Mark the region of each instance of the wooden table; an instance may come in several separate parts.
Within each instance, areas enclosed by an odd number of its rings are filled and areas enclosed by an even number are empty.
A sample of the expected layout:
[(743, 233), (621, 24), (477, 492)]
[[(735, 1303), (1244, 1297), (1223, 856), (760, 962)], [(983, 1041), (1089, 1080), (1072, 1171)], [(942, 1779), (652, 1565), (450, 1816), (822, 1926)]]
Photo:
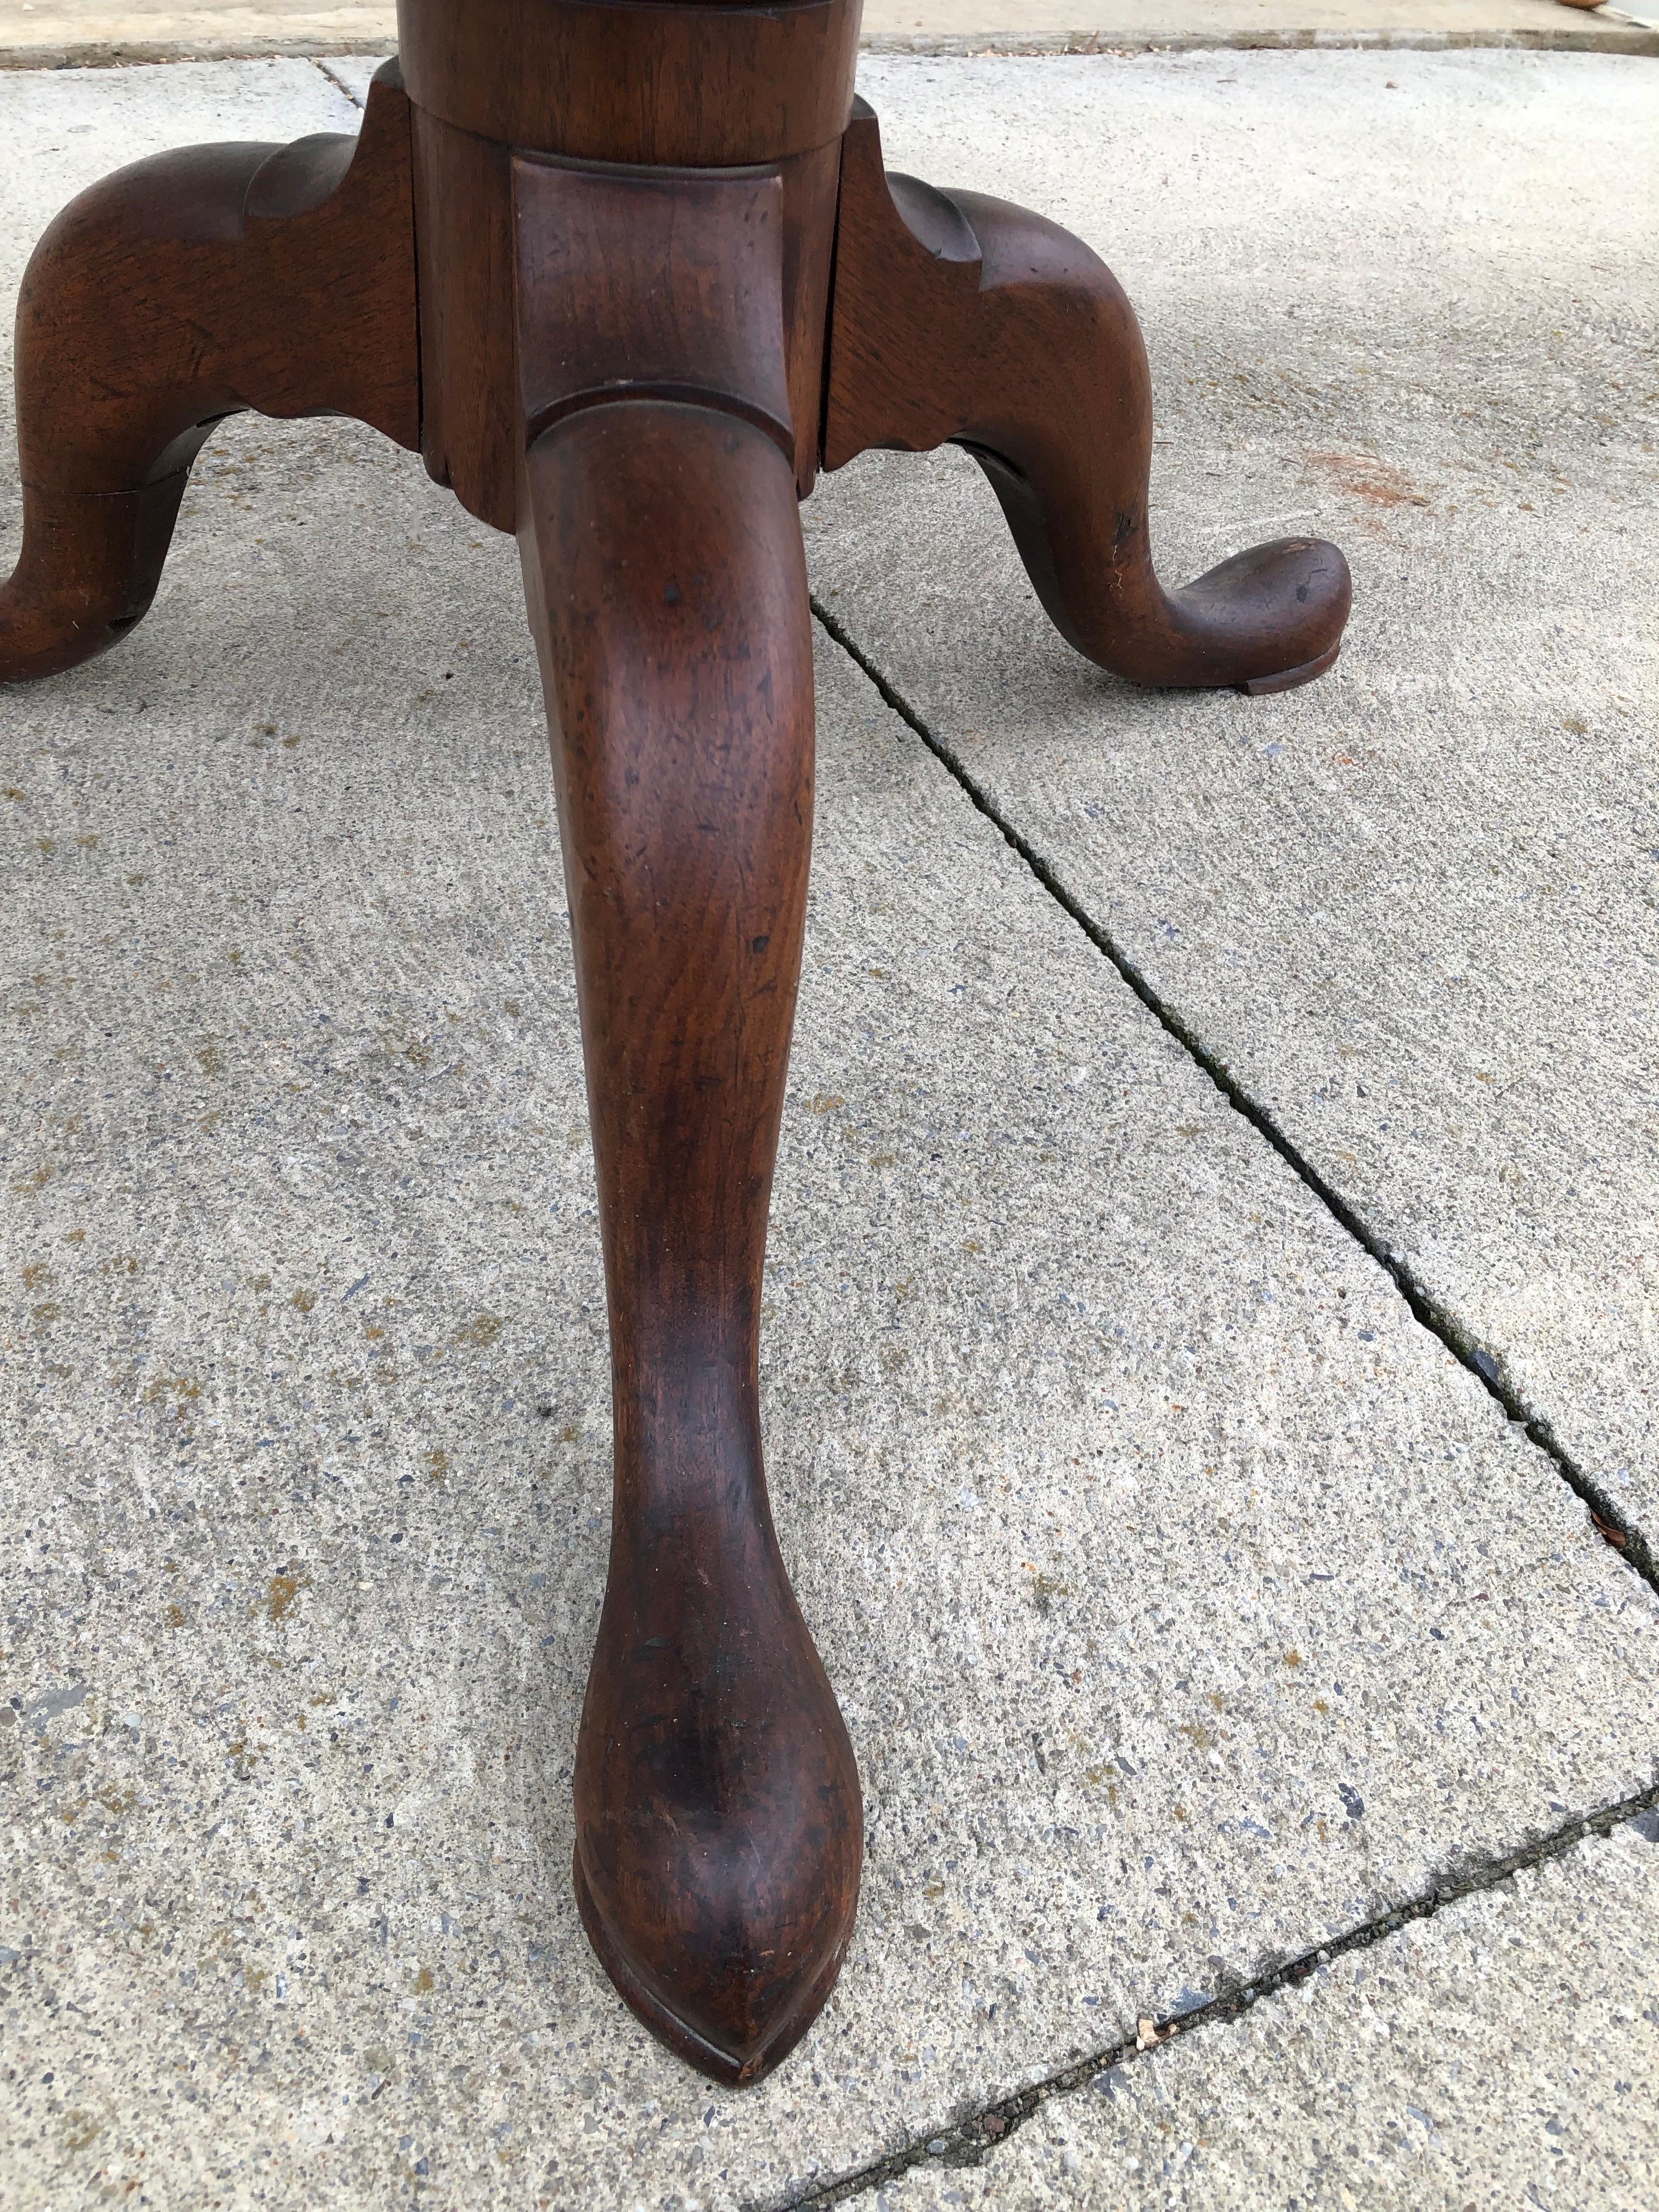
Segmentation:
[(0, 679), (46, 678), (113, 644), (149, 607), (193, 457), (225, 415), (350, 415), (409, 447), (478, 520), (518, 536), (551, 732), (604, 1233), (613, 1368), (615, 1501), (610, 1576), (576, 1753), (574, 1890), (594, 1949), (641, 2020), (691, 2063), (728, 2083), (758, 2080), (804, 2035), (832, 1988), (853, 1929), (863, 1851), (860, 1780), (845, 1727), (783, 1567), (768, 1509), (757, 1414), (762, 1261), (801, 951), (813, 803), (812, 636), (797, 501), (866, 448), (964, 445), (992, 482), (1043, 605), (1076, 649), (1135, 684), (1277, 690), (1315, 678), (1335, 659), (1351, 595), (1341, 553), (1304, 538), (1261, 546), (1167, 593), (1152, 570), (1146, 509), (1152, 426), (1146, 354), (1125, 295), (1089, 249), (1036, 216), (884, 173), (876, 119), (852, 92), (860, 0), (400, 0), (401, 56), (374, 77), (361, 137), (198, 148), (137, 162), (60, 214), (32, 258), (19, 305), (17, 368), (25, 547), (0, 602)]

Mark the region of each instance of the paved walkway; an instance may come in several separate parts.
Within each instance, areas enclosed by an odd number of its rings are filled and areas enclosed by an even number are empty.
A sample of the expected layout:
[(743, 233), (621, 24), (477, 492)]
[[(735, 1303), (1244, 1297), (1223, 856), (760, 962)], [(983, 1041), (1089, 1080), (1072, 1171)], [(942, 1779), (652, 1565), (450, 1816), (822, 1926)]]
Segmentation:
[[(1579, 11), (1552, 0), (864, 0), (864, 44), (874, 51), (1016, 52), (1325, 45), (1431, 48), (1512, 45), (1526, 48), (1659, 52), (1659, 0), (1633, 0), (1631, 8)], [(0, 67), (198, 57), (381, 52), (396, 42), (396, 0), (219, 0), (219, 4), (179, 7), (170, 0), (0, 0)]]
[[(966, 459), (872, 457), (820, 487), (805, 514), (819, 607), (820, 799), (808, 957), (769, 1265), (765, 1418), (781, 1534), (861, 1759), (870, 1830), (860, 1932), (822, 2023), (759, 2091), (713, 2091), (637, 2030), (588, 1954), (568, 1891), (570, 1750), (604, 1573), (608, 1410), (597, 1229), (545, 741), (512, 546), (470, 523), (407, 457), (349, 424), (231, 422), (204, 453), (155, 611), (115, 654), (0, 705), (6, 868), (3, 1273), (10, 1398), (0, 1460), (6, 2050), (0, 2168), (19, 2207), (494, 2207), (1556, 2206), (1632, 2212), (1659, 2196), (1659, 1365), (1655, 488), (1653, 64), (1597, 54), (1230, 52), (1025, 60), (866, 59), (894, 164), (1045, 207), (1110, 258), (1143, 314), (1161, 410), (1154, 522), (1171, 575), (1283, 528), (1336, 536), (1356, 570), (1355, 624), (1334, 676), (1282, 699), (1137, 695), (1084, 665), (1048, 629)], [(11, 74), (0, 82), (0, 292), (62, 200), (117, 162), (174, 143), (353, 128), (367, 58)], [(0, 473), (0, 547), (15, 544), (19, 500)]]

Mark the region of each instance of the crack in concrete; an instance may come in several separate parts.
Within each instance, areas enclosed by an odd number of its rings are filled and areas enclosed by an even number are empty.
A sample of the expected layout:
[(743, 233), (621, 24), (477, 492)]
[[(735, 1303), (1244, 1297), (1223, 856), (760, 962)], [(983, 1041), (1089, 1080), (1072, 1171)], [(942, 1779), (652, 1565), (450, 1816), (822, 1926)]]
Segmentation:
[(356, 107), (361, 112), (365, 109), (365, 103), (339, 76), (321, 58), (313, 55), (308, 57), (321, 74)]
[(1075, 2092), (1141, 2058), (1150, 2058), (1170, 2043), (1215, 2024), (1238, 2020), (1259, 2000), (1301, 1984), (1333, 1960), (1389, 1939), (1409, 1923), (1430, 1919), (1465, 1897), (1492, 1891), (1520, 1872), (1543, 1866), (1593, 1835), (1604, 1837), (1626, 1823), (1641, 1819), (1646, 1840), (1659, 1846), (1659, 1779), (1642, 1792), (1579, 1816), (1517, 1850), (1480, 1861), (1436, 1881), (1433, 1887), (1199, 2007), (1155, 2023), (1157, 2039), (1142, 2050), (1137, 2039), (1124, 2038), (1023, 2090), (946, 2125), (848, 2176), (779, 2202), (774, 2212), (816, 2212), (895, 2180), (918, 2166), (980, 2166), (1050, 2100)]
[(1549, 1458), (1561, 1479), (1585, 1506), (1598, 1534), (1644, 1581), (1659, 1592), (1659, 1563), (1647, 1538), (1597, 1482), (1576, 1464), (1557, 1437), (1547, 1418), (1524, 1401), (1491, 1352), (1476, 1343), (1462, 1323), (1443, 1307), (1311, 1163), (1187, 1023), (1160, 998), (1131, 957), (1100, 926), (978, 784), (947, 743), (934, 733), (834, 616), (814, 597), (811, 606), (821, 627), (871, 681), (883, 699), (925, 744), (1048, 892), (1112, 965), (1136, 997), (1205, 1073), (1226, 1100), (1273, 1148), (1345, 1231), (1389, 1276), (1414, 1317), (1475, 1378), (1533, 1444)]

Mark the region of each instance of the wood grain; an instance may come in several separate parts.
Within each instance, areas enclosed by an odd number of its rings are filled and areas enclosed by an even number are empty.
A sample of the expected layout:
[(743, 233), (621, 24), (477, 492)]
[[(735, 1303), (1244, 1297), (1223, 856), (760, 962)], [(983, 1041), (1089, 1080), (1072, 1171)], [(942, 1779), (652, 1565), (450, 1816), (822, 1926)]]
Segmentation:
[(523, 443), (518, 398), (510, 148), (453, 128), (416, 107), (413, 119), (414, 191), (420, 296), (419, 339), (422, 398), (421, 447), (428, 473), (477, 518), (507, 533), (516, 529), (518, 485)]
[(1077, 648), (1137, 683), (1285, 688), (1330, 665), (1349, 606), (1347, 568), (1334, 547), (1301, 538), (1261, 547), (1167, 594), (1148, 550), (1151, 387), (1138, 325), (1110, 272), (1076, 239), (1018, 208), (884, 174), (874, 117), (849, 110), (859, 0), (402, 0), (403, 59), (375, 77), (361, 138), (198, 149), (135, 165), (81, 197), (46, 234), (25, 278), (17, 352), (26, 540), (0, 604), (0, 681), (52, 673), (113, 642), (150, 604), (191, 459), (215, 422), (235, 410), (349, 413), (413, 448), (473, 515), (517, 535), (546, 699), (573, 932), (610, 1304), (616, 1462), (610, 1575), (576, 1752), (574, 1883), (585, 1928), (618, 1990), (657, 2036), (717, 2080), (749, 2083), (779, 2064), (826, 2002), (851, 1940), (863, 1859), (860, 1784), (846, 1728), (782, 1563), (765, 1487), (757, 1396), (762, 1268), (804, 933), (812, 801), (811, 629), (797, 499), (862, 449), (963, 444), (993, 482), (1043, 604)]
[(776, 168), (731, 172), (608, 166), (602, 169), (521, 155), (514, 163), (513, 189), (518, 239), (520, 406), (529, 443), (566, 412), (619, 398), (702, 399), (754, 422), (793, 456), (793, 442), (782, 316), (783, 185)]
[(17, 323), (18, 435), (24, 491), (24, 544), (16, 570), (0, 594), (0, 682), (53, 674), (108, 647), (143, 615), (154, 595), (191, 464), (216, 421), (247, 407), (276, 417), (331, 412), (352, 415), (410, 447), (418, 444), (418, 368), (408, 109), (393, 64), (375, 77), (361, 137), (317, 137), (286, 148), (236, 143), (161, 155), (117, 173), (75, 200), (43, 234), (23, 280)]
[(702, 2069), (732, 2083), (758, 2079), (791, 2049), (826, 1997), (852, 1933), (863, 1843), (858, 1772), (836, 1705), (784, 1571), (766, 1499), (758, 1413), (758, 1330), (766, 1224), (801, 952), (811, 811), (812, 701), (810, 618), (793, 470), (769, 432), (732, 413), (670, 401), (636, 400), (586, 408), (547, 429), (527, 457), (522, 549), (553, 737), (605, 1243), (611, 1339), (616, 1480), (610, 1575), (576, 1754), (577, 1884), (591, 1937), (623, 1994), (651, 2028)]
[(1034, 587), (1057, 629), (1079, 651), (1109, 671), (1145, 685), (1279, 689), (1318, 675), (1334, 659), (1352, 601), (1348, 566), (1338, 549), (1322, 540), (1291, 538), (1250, 549), (1171, 594), (1159, 584), (1152, 559), (1147, 506), (1153, 431), (1150, 375), (1137, 321), (1116, 280), (1085, 245), (1039, 216), (975, 193), (948, 193), (884, 171), (876, 118), (860, 101), (844, 144), (830, 335), (824, 466), (834, 470), (871, 447), (922, 451), (954, 441), (975, 455), (999, 496)]
[(610, 1577), (577, 1750), (575, 1881), (587, 1931), (622, 1994), (652, 2029), (703, 2069), (732, 2082), (758, 2079), (805, 2032), (831, 1987), (853, 1927), (863, 1844), (858, 1771), (830, 1686), (783, 1569), (766, 1498), (758, 1413), (759, 1309), (767, 1220), (801, 955), (812, 805), (812, 652), (787, 371), (783, 182), (776, 169), (656, 174), (517, 157), (514, 171), (524, 460), (519, 537), (553, 742), (605, 1243), (612, 1354), (615, 1488)]
[(604, 161), (713, 167), (774, 162), (835, 142), (849, 115), (862, 0), (776, 0), (766, 6), (731, 0), (398, 0), (399, 51), (410, 95), (419, 106), (457, 127), (521, 149)]

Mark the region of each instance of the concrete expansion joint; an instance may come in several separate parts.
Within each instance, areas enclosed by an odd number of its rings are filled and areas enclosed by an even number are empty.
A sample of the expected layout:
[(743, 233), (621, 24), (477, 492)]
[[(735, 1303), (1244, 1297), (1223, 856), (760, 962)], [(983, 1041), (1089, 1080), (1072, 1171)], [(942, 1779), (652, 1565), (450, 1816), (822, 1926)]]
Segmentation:
[(1208, 2002), (1160, 2021), (1143, 2015), (1133, 2037), (1124, 2038), (1022, 2091), (949, 2124), (843, 2179), (783, 2201), (773, 2212), (818, 2212), (894, 2181), (919, 2166), (981, 2166), (1049, 2101), (1094, 2085), (1110, 2094), (1114, 2072), (1141, 2059), (1152, 2059), (1164, 2045), (1212, 2026), (1236, 2021), (1261, 2000), (1301, 1984), (1339, 1958), (1373, 1948), (1398, 1934), (1407, 1924), (1430, 1920), (1467, 1898), (1495, 1891), (1515, 1878), (1557, 1859), (1592, 1837), (1604, 1838), (1625, 1824), (1639, 1820), (1648, 1842), (1659, 1846), (1659, 1772), (1646, 1789), (1608, 1805), (1570, 1818), (1560, 1826), (1514, 1850), (1439, 1875), (1417, 1896), (1392, 1905), (1368, 1920), (1218, 1995)]
[(1525, 1437), (1550, 1460), (1562, 1480), (1585, 1506), (1595, 1530), (1634, 1573), (1659, 1594), (1659, 1563), (1647, 1540), (1602, 1487), (1570, 1457), (1545, 1418), (1525, 1403), (1504, 1370), (1501, 1356), (1479, 1346), (1293, 1143), (1262, 1104), (1246, 1091), (1224, 1063), (1158, 994), (1137, 964), (1061, 882), (1053, 868), (994, 805), (947, 743), (933, 732), (822, 602), (814, 598), (811, 608), (819, 624), (874, 685), (884, 702), (915, 733), (1054, 899), (1114, 968), (1139, 1000), (1206, 1074), (1227, 1102), (1273, 1150), (1348, 1235), (1388, 1276), (1415, 1319), (1481, 1386)]

